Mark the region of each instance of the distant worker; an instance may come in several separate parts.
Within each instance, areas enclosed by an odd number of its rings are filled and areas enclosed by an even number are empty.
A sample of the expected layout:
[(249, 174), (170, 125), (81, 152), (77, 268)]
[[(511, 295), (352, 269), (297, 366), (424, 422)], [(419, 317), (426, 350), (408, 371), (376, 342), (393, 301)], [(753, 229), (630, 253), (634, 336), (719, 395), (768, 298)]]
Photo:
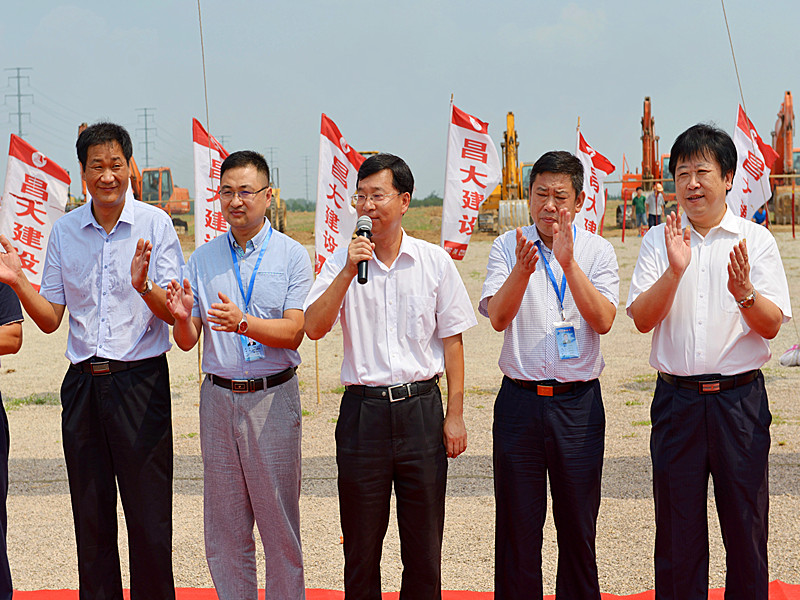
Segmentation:
[(637, 186), (635, 193), (632, 200), (635, 210), (636, 222), (636, 226), (639, 231), (639, 235), (642, 235), (643, 230), (647, 223), (647, 215), (646, 198), (643, 192), (643, 188), (641, 186)]
[(204, 474), (204, 519), (207, 562), (220, 600), (254, 599), (258, 598), (256, 562), (253, 544), (253, 525), (258, 524), (265, 553), (267, 598), (298, 600), (305, 596), (299, 508), (301, 465), (301, 404), (296, 368), (300, 363), (299, 346), (303, 338), (303, 304), (314, 277), (308, 253), (298, 242), (275, 230), (265, 216), (272, 199), (268, 166), (262, 155), (250, 150), (231, 153), (220, 167), (220, 202), (222, 214), (230, 226), (229, 232), (199, 247), (189, 259), (187, 276), (182, 285), (173, 279), (167, 291), (167, 307), (176, 319), (173, 334), (177, 345), (186, 351), (194, 347), (203, 331), (203, 371), (207, 374), (200, 391), (200, 436)]
[[(0, 600), (11, 600), (13, 591), (7, 548), (7, 507), (8, 481), (9, 429), (8, 420), (0, 395)], [(22, 344), (22, 328), (23, 314), (18, 298), (7, 284), (0, 282), (0, 355), (14, 354), (18, 352)]]
[(132, 142), (126, 129), (113, 123), (98, 123), (83, 130), (75, 144), (90, 201), (56, 220), (49, 238), (41, 285), (38, 294), (26, 277), (16, 250), (3, 235), (0, 240), (6, 253), (0, 255), (0, 280), (12, 286), (29, 316), (45, 334), (58, 330), (66, 309), (70, 315), (66, 355), (70, 362), (61, 389), (63, 442), (77, 542), (80, 597), (85, 598), (123, 598), (118, 542), (117, 494), (119, 490), (128, 532), (131, 596), (151, 600), (175, 599), (172, 565), (172, 489), (173, 455), (169, 375), (166, 353), (170, 347), (165, 286), (179, 275), (184, 264), (181, 247), (169, 216), (160, 209), (126, 197), (131, 173)]
[(542, 598), (542, 543), (547, 501), (546, 494), (548, 473), (558, 542), (557, 598), (600, 599), (595, 544), (604, 448), (605, 417), (599, 380), (604, 364), (600, 351), (600, 335), (608, 333), (615, 318), (619, 284), (618, 267), (613, 247), (608, 241), (572, 224), (584, 201), (583, 183), (584, 173), (580, 160), (566, 151), (544, 153), (530, 170), (529, 207), (534, 224), (499, 236), (492, 245), (479, 310), (504, 337), (499, 365), (504, 377), (494, 407), (493, 454), (496, 512), (495, 599)]
[[(382, 546), (389, 520), (392, 486), (395, 491), (403, 570), (400, 597), (418, 600), (441, 599), (441, 563), (448, 457), (456, 458), (466, 449), (467, 437), (463, 416), (464, 368), (462, 333), (477, 323), (474, 310), (453, 260), (441, 247), (413, 238), (401, 228), (414, 187), (413, 175), (404, 160), (386, 153), (369, 157), (359, 169), (353, 202), (359, 216), (372, 219), (372, 238), (359, 236), (325, 262), (306, 301), (306, 332), (311, 339), (320, 339), (341, 319), (344, 343), (341, 379), (345, 387), (336, 429), (339, 500), (345, 559), (344, 585), (346, 598), (375, 599), (381, 596), (380, 562)], [(448, 401), (445, 415), (438, 380), (444, 371), (447, 376)], [(363, 285), (354, 281), (360, 261), (366, 261), (368, 280)]]
[(754, 214), (751, 220), (756, 223), (763, 226), (767, 227), (767, 219), (766, 206), (762, 205)]
[(663, 217), (665, 217), (665, 201), (663, 191), (663, 185), (660, 183), (656, 183), (653, 190), (648, 194), (646, 200), (648, 216), (648, 227), (651, 228), (661, 223)]
[(683, 230), (680, 215), (668, 215), (665, 226), (652, 229), (644, 236), (630, 286), (626, 310), (641, 333), (653, 331), (650, 364), (659, 372), (651, 408), (652, 431), (650, 441), (656, 521), (655, 556), (655, 594), (661, 600), (706, 600), (708, 593), (709, 554), (707, 505), (708, 479), (712, 476), (718, 515), (727, 554), (726, 600), (768, 600), (767, 552), (769, 488), (768, 481), (771, 418), (762, 367), (770, 358), (769, 341), (792, 316), (788, 285), (776, 241), (768, 230), (734, 214), (726, 205), (726, 195), (731, 188), (737, 164), (737, 150), (729, 135), (714, 126), (699, 124), (678, 135), (670, 153), (669, 169), (675, 179), (677, 199), (689, 222)]

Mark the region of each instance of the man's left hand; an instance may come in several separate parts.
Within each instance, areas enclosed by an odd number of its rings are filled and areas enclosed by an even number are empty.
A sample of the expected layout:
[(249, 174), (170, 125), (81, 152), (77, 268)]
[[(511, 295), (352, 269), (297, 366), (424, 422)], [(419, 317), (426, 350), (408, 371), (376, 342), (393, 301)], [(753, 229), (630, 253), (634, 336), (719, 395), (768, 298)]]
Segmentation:
[(754, 289), (749, 277), (750, 269), (746, 240), (742, 239), (739, 243), (735, 245), (730, 253), (730, 261), (728, 267), (728, 289), (736, 301), (741, 301), (751, 293)]
[(443, 428), (443, 437), (448, 458), (455, 458), (465, 451), (467, 444), (467, 434), (463, 416), (459, 415), (455, 416), (449, 414), (445, 416)]
[(137, 243), (136, 249), (131, 264), (131, 284), (137, 291), (141, 292), (145, 285), (147, 278), (150, 258), (153, 246), (151, 242), (140, 238)]
[(553, 253), (556, 259), (564, 269), (573, 259), (573, 243), (572, 218), (569, 212), (566, 208), (562, 208), (559, 212), (558, 222), (553, 225)]
[(211, 304), (211, 308), (208, 312), (208, 321), (213, 324), (211, 330), (218, 331), (236, 332), (243, 316), (243, 312), (223, 293), (219, 291), (218, 296), (222, 302)]

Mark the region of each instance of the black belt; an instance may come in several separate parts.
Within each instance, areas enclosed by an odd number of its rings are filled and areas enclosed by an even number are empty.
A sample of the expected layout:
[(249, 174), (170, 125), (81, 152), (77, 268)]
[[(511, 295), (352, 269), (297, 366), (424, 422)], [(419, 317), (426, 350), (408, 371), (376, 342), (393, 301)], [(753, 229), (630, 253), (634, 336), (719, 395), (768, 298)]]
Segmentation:
[(263, 378), (246, 379), (236, 380), (227, 379), (213, 374), (209, 374), (209, 378), (213, 384), (223, 388), (228, 389), (235, 393), (245, 393), (259, 391), (279, 385), (288, 381), (295, 375), (296, 367), (291, 367), (274, 375)]
[(723, 376), (717, 375), (701, 376), (703, 379), (674, 376), (667, 373), (659, 372), (658, 375), (662, 380), (671, 385), (678, 388), (691, 390), (703, 394), (709, 394), (732, 389), (748, 384), (755, 380), (760, 375), (761, 371), (757, 369), (748, 372), (732, 376)]
[(432, 378), (424, 381), (400, 384), (386, 387), (378, 386), (350, 385), (346, 387), (347, 392), (369, 398), (383, 398), (392, 401), (401, 400), (410, 397), (427, 393), (437, 385), (439, 377), (437, 375)]
[(96, 356), (76, 364), (71, 363), (69, 367), (72, 370), (94, 375), (94, 376), (105, 375), (135, 368), (152, 362), (161, 359), (163, 355), (135, 361), (121, 361), (106, 359), (98, 359)]
[(553, 382), (543, 382), (514, 379), (506, 376), (507, 379), (516, 385), (524, 389), (534, 391), (540, 396), (554, 396), (573, 392), (582, 386), (592, 382), (585, 381), (561, 383)]

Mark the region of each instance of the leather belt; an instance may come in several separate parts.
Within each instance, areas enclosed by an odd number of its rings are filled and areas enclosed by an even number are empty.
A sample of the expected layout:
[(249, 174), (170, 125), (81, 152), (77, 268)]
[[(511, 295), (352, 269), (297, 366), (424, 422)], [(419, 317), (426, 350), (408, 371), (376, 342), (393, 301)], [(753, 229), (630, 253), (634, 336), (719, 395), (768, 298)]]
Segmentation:
[(346, 387), (347, 392), (369, 398), (387, 399), (391, 402), (401, 400), (410, 397), (427, 393), (437, 385), (439, 377), (437, 375), (432, 378), (424, 381), (400, 384), (386, 387), (378, 386), (350, 385)]
[(90, 374), (94, 376), (106, 375), (142, 366), (162, 358), (163, 354), (159, 356), (133, 361), (121, 361), (106, 359), (99, 359), (96, 357), (91, 358), (76, 364), (71, 363), (69, 367), (72, 370)]
[(757, 369), (733, 376), (724, 376), (716, 375), (702, 376), (704, 379), (691, 378), (676, 376), (667, 373), (659, 372), (658, 376), (667, 383), (678, 388), (691, 390), (701, 394), (711, 394), (736, 388), (751, 383), (760, 375), (761, 371)]
[(582, 381), (578, 382), (556, 383), (531, 381), (527, 380), (521, 380), (505, 377), (510, 381), (516, 385), (524, 389), (534, 391), (540, 396), (546, 396), (550, 397), (573, 392), (580, 386), (590, 383)]
[(294, 377), (296, 371), (296, 367), (291, 367), (274, 375), (263, 378), (244, 379), (238, 380), (227, 379), (213, 374), (209, 374), (209, 378), (213, 384), (223, 388), (228, 389), (235, 393), (247, 393), (264, 390), (285, 383)]

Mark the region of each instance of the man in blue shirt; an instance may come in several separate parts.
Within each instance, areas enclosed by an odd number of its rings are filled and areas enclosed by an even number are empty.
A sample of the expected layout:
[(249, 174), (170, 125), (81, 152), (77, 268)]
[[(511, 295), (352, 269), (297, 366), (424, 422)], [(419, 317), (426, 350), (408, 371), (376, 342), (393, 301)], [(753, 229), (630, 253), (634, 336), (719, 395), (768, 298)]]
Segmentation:
[(220, 600), (257, 599), (257, 582), (253, 526), (257, 523), (264, 546), (266, 562), (266, 597), (293, 600), (305, 597), (299, 522), (301, 451), (301, 407), (296, 369), (301, 360), (297, 349), (303, 338), (303, 304), (313, 279), (309, 254), (300, 244), (272, 228), (264, 216), (271, 201), (268, 164), (260, 154), (249, 150), (232, 153), (221, 165), (220, 198), (222, 213), (230, 227), (229, 232), (199, 247), (189, 259), (188, 274), (182, 285), (173, 280), (167, 290), (167, 307), (175, 318), (174, 339), (180, 348), (190, 350), (204, 331), (203, 371), (207, 374), (200, 391), (200, 435), (204, 469), (204, 513), (206, 556)]
[(131, 171), (132, 143), (125, 128), (111, 123), (98, 123), (82, 131), (75, 146), (91, 201), (57, 220), (50, 234), (40, 290), (34, 288), (24, 274), (17, 251), (3, 235), (0, 240), (6, 253), (0, 255), (0, 280), (11, 285), (28, 314), (45, 334), (58, 330), (66, 308), (69, 313), (69, 331), (66, 355), (70, 363), (61, 388), (63, 442), (75, 525), (81, 598), (123, 599), (117, 536), (117, 484), (125, 513), (130, 551), (131, 599), (172, 600), (175, 596), (172, 569), (172, 456), (171, 403), (166, 352), (170, 347), (164, 286), (181, 272), (184, 262), (179, 242), (168, 214), (157, 208), (126, 198)]

